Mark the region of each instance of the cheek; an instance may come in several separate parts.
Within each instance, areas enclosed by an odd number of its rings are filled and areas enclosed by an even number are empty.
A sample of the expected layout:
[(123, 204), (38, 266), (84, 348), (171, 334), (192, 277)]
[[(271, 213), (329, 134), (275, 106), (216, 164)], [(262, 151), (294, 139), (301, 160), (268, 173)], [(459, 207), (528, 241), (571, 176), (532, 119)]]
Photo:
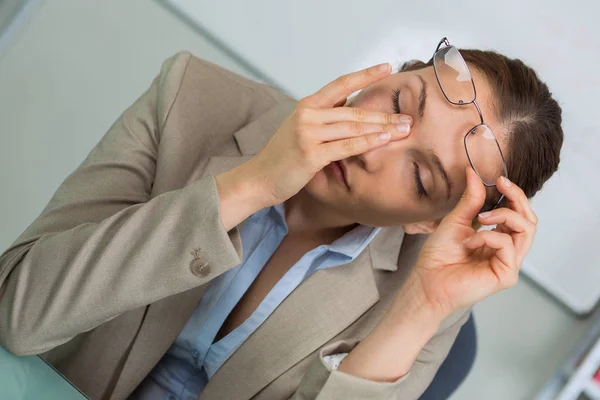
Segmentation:
[(325, 168), (316, 173), (313, 177), (305, 186), (306, 188), (311, 190), (317, 193), (321, 193), (329, 189), (330, 183)]
[(398, 209), (412, 204), (415, 201), (411, 198), (410, 185), (410, 178), (411, 174), (410, 170), (409, 161), (404, 157), (387, 160), (381, 168), (369, 175), (365, 175), (359, 188), (359, 192), (364, 201), (369, 203), (386, 212), (393, 212)]

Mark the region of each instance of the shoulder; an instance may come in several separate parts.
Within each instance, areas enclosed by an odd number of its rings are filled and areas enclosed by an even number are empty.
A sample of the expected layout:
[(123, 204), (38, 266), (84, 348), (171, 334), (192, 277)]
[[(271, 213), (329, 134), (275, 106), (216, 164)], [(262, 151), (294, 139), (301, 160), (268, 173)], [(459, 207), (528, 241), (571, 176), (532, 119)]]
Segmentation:
[(183, 51), (172, 56), (163, 63), (158, 80), (158, 109), (163, 113), (162, 117), (166, 119), (167, 115), (176, 102), (184, 102), (191, 105), (205, 108), (210, 107), (217, 112), (222, 111), (230, 114), (243, 114), (250, 117), (261, 114), (280, 103), (294, 100), (284, 93), (268, 85), (248, 79), (206, 60), (195, 56), (189, 52)]

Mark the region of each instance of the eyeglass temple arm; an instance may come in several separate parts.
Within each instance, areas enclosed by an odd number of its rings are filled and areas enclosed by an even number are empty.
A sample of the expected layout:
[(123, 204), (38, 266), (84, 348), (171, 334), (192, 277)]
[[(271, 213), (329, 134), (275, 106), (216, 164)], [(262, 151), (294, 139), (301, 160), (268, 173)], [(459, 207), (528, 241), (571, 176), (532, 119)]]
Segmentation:
[(436, 53), (439, 50), (443, 43), (446, 46), (450, 46), (450, 44), (447, 38), (448, 37), (444, 37), (439, 43), (436, 49)]
[(498, 199), (490, 211), (496, 209), (501, 202), (504, 198), (504, 196), (502, 193), (499, 199)]
[(436, 48), (433, 55), (427, 63), (428, 64), (433, 64), (433, 59), (435, 55), (435, 53), (437, 53), (442, 45), (444, 44), (446, 46), (450, 46), (450, 44), (447, 38), (445, 37), (442, 39), (441, 39)]

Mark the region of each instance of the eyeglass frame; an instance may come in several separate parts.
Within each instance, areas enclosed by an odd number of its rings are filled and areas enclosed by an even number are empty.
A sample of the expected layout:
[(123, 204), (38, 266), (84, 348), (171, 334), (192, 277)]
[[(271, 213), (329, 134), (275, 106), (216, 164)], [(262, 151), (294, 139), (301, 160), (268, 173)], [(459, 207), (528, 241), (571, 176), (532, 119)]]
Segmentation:
[[(466, 154), (472, 168), (486, 187), (497, 187), (497, 184), (489, 184), (485, 182), (475, 167), (468, 152), (467, 143), (467, 138), (469, 134), (473, 133), (481, 126), (483, 126), (491, 132), (493, 136), (501, 157), (504, 174), (507, 178), (508, 172), (506, 162), (498, 141), (491, 127), (484, 122), (483, 116), (479, 105), (476, 100), (477, 92), (471, 72), (459, 49), (448, 41), (447, 37), (444, 37), (438, 44), (432, 57), (427, 64), (431, 64), (433, 67), (437, 82), (443, 95), (449, 103), (459, 106), (473, 104), (478, 112), (481, 122), (469, 129), (465, 135), (463, 140)], [(442, 86), (435, 63), (435, 58), (438, 52), (448, 47), (453, 47), (459, 54), (469, 74), (474, 94), (473, 99), (469, 102), (464, 102), (461, 100), (458, 102), (454, 102), (449, 99)], [(489, 211), (494, 210), (504, 198), (504, 194), (500, 193), (501, 195)], [(440, 48), (444, 43), (445, 47)]]

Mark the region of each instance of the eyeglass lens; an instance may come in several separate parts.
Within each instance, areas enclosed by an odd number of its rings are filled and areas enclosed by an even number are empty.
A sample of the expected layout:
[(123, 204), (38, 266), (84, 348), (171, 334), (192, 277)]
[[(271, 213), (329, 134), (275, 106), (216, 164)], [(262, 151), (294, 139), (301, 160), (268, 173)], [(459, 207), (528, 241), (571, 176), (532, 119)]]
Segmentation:
[[(434, 66), (441, 89), (447, 99), (453, 104), (462, 105), (470, 104), (475, 100), (476, 94), (471, 74), (467, 65), (459, 51), (453, 46), (448, 46), (439, 50), (434, 57)], [(487, 186), (493, 186), (499, 176), (506, 174), (504, 161), (496, 138), (489, 126), (485, 124), (480, 124), (471, 129), (465, 137), (465, 148), (470, 161), (475, 171)]]
[(475, 100), (475, 91), (471, 75), (466, 63), (458, 50), (453, 46), (448, 46), (438, 51), (434, 57), (434, 61), (440, 85), (448, 100), (453, 103), (458, 104), (467, 104)]

